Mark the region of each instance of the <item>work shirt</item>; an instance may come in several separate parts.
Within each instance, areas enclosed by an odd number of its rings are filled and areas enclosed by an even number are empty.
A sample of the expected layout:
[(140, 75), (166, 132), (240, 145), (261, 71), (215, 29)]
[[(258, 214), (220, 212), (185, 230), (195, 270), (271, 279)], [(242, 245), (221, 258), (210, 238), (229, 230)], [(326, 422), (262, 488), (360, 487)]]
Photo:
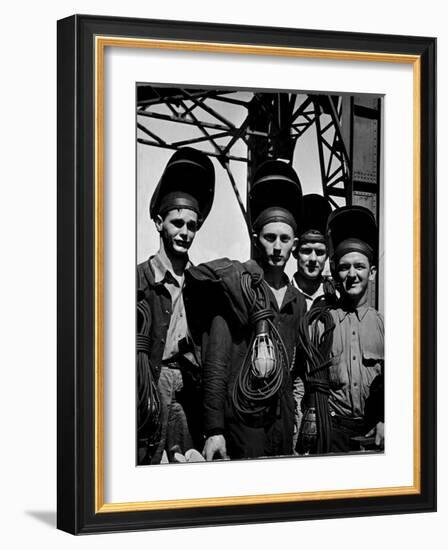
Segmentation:
[(187, 338), (188, 330), (183, 297), (183, 290), (185, 278), (183, 275), (179, 277), (175, 275), (170, 271), (170, 267), (165, 263), (160, 255), (158, 253), (150, 259), (154, 274), (154, 280), (155, 284), (163, 284), (168, 291), (171, 297), (171, 314), (166, 336), (166, 340), (162, 358), (165, 361), (175, 356), (179, 350), (179, 343), (182, 339)]
[(353, 311), (341, 307), (330, 310), (335, 324), (331, 354), (332, 360), (329, 370), (330, 391), (329, 404), (331, 413), (341, 416), (353, 418), (364, 418), (372, 384), (375, 379), (383, 374), (384, 364), (384, 328), (383, 319), (380, 313), (366, 304)]
[(311, 295), (307, 294), (304, 290), (301, 289), (296, 280), (294, 276), (292, 279), (292, 284), (303, 296), (305, 300), (306, 306), (307, 311), (309, 311), (314, 302), (318, 299), (325, 296), (323, 281), (319, 286), (315, 293)]
[[(173, 310), (172, 295), (170, 289), (174, 294), (179, 291), (179, 295), (182, 297), (182, 302), (176, 302), (177, 311), (181, 312), (183, 308), (183, 295), (180, 291), (184, 284), (178, 281), (178, 288), (173, 282), (170, 276), (163, 272), (163, 262), (158, 265), (159, 271), (157, 279), (152, 261), (155, 255), (137, 266), (137, 290), (143, 294), (149, 306), (151, 313), (149, 360), (154, 367), (159, 370), (163, 359), (171, 354), (173, 350), (179, 347), (179, 340), (177, 336), (184, 334), (184, 326), (179, 321), (180, 315), (175, 313), (175, 320), (171, 322)], [(191, 338), (181, 341), (181, 347), (191, 348)], [(199, 353), (195, 349), (195, 356)], [(175, 337), (175, 343), (173, 339), (173, 333)], [(159, 264), (156, 259), (155, 264)]]

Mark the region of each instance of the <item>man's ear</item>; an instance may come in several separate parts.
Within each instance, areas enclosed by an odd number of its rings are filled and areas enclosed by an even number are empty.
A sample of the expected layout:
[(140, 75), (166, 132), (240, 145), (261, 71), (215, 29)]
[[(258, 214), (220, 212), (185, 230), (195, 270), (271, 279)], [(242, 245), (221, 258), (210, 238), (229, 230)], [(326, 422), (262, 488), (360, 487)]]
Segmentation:
[(159, 215), (157, 215), (154, 220), (154, 222), (156, 226), (157, 231), (160, 233), (162, 229), (163, 222), (163, 218)]
[(295, 236), (293, 246), (291, 251), (292, 255), (295, 259), (298, 259), (298, 254), (300, 246), (299, 239), (300, 238), (296, 237)]
[(377, 271), (377, 267), (375, 265), (371, 265), (373, 266), (370, 266), (369, 277), (369, 281), (373, 281), (375, 279)]
[(294, 257), (297, 258), (297, 254), (298, 248), (299, 240), (296, 236), (293, 240), (293, 245), (291, 250)]
[(259, 235), (257, 233), (253, 232), (252, 235), (252, 244), (254, 248), (258, 249), (258, 239)]

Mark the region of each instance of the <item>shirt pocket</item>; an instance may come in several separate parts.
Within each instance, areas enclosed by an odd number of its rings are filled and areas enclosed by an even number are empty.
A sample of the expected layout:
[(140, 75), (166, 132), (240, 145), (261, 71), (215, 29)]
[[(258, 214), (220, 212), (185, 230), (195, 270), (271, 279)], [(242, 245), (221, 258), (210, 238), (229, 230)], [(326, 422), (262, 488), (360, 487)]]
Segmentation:
[(361, 333), (362, 351), (363, 365), (368, 368), (373, 368), (379, 371), (384, 365), (384, 338), (377, 326), (368, 326), (362, 328)]
[(361, 388), (362, 398), (364, 401), (364, 411), (366, 418), (376, 418), (380, 417), (384, 418), (384, 378), (383, 374), (384, 360), (384, 353), (380, 350), (371, 351), (373, 350), (363, 350), (362, 358), (363, 366), (361, 374), (362, 378)]
[(367, 351), (363, 351), (362, 358), (363, 356), (363, 365), (368, 368), (374, 368), (380, 371), (384, 364), (384, 354), (372, 353)]
[(367, 338), (362, 347), (362, 355), (363, 365), (370, 370), (373, 369), (375, 373), (380, 373), (384, 365), (384, 342), (382, 338)]
[(364, 389), (364, 397), (367, 398), (371, 390), (372, 383), (379, 377), (381, 377), (383, 371), (384, 361), (384, 354), (380, 353), (373, 353), (370, 351), (363, 351), (362, 358), (363, 363), (363, 367), (361, 375), (363, 380), (362, 385)]

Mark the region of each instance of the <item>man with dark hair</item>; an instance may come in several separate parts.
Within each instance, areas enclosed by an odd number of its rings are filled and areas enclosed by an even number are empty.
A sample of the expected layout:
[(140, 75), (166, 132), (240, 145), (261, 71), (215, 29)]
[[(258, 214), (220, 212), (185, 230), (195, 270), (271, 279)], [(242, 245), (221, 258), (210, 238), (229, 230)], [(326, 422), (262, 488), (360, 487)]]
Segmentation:
[(278, 160), (270, 160), (262, 164), (255, 173), (249, 195), (249, 210), (252, 223), (255, 258), (243, 264), (225, 258), (204, 264), (188, 271), (189, 289), (194, 291), (190, 302), (195, 305), (202, 299), (213, 311), (209, 313), (210, 325), (205, 330), (206, 342), (203, 348), (204, 424), (206, 438), (203, 454), (206, 460), (229, 457), (233, 459), (292, 454), (294, 406), (290, 371), (294, 361), (297, 338), (297, 326), (306, 309), (303, 297), (291, 284), (284, 272), (285, 265), (297, 243), (297, 228), (300, 217), (302, 194), (297, 175), (290, 165)]
[(183, 148), (176, 151), (169, 160), (150, 202), (150, 215), (160, 236), (160, 247), (157, 253), (137, 266), (138, 312), (138, 353), (146, 353), (148, 360), (144, 363), (138, 360), (138, 431), (139, 435), (138, 464), (161, 462), (164, 451), (171, 462), (176, 451), (182, 455), (194, 446), (202, 445), (197, 407), (198, 401), (199, 357), (191, 338), (185, 312), (183, 293), (186, 270), (190, 265), (188, 253), (197, 232), (210, 212), (214, 194), (214, 168), (208, 157), (199, 151), (191, 148)]
[(331, 207), (327, 199), (317, 194), (308, 194), (303, 197), (303, 217), (301, 225), (301, 230), (298, 241), (298, 245), (293, 254), (297, 261), (297, 270), (292, 281), (294, 285), (303, 295), (306, 301), (308, 311), (317, 300), (326, 299), (330, 301), (335, 297), (334, 288), (328, 278), (323, 276), (328, 254), (325, 232), (328, 218), (331, 212)]
[[(368, 444), (365, 439), (371, 437), (376, 448), (382, 448), (384, 444), (384, 328), (382, 315), (368, 304), (368, 288), (375, 277), (378, 254), (378, 239), (376, 222), (371, 211), (359, 206), (339, 208), (329, 216), (327, 230), (332, 272), (339, 285), (341, 296), (338, 305), (330, 310), (332, 330), (328, 358), (321, 354), (323, 360), (328, 359), (327, 391), (321, 379), (320, 388), (328, 392), (328, 428), (329, 451), (337, 453), (355, 451)], [(325, 332), (321, 322), (317, 322), (310, 328), (320, 336)], [(327, 423), (322, 416), (321, 427)], [(307, 372), (312, 380), (314, 373)]]

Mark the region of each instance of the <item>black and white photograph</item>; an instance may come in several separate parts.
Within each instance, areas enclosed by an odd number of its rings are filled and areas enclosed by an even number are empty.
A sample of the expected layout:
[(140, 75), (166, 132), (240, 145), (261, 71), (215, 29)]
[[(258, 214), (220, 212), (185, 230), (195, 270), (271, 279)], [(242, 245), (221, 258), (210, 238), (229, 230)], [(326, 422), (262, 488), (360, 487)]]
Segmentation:
[(385, 452), (384, 381), (384, 302), (382, 136), (385, 96), (321, 91), (209, 88), (186, 85), (140, 82), (136, 86), (136, 465), (292, 457), (311, 461), (314, 456), (377, 453)]

